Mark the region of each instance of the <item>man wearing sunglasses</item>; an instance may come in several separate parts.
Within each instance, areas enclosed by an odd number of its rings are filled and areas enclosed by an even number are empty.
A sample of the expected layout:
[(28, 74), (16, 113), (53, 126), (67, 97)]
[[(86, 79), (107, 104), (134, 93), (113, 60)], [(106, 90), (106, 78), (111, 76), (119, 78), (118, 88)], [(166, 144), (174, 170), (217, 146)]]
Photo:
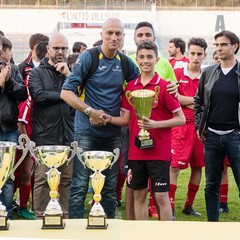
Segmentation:
[(215, 46), (220, 63), (205, 68), (200, 78), (198, 91), (196, 95), (194, 107), (195, 111), (195, 125), (200, 139), (204, 140), (205, 160), (205, 169), (206, 181), (205, 196), (208, 221), (219, 221), (219, 191), (225, 156), (227, 156), (229, 160), (237, 186), (240, 190), (240, 152), (239, 148), (240, 142), (240, 128), (239, 124), (240, 100), (240, 66), (235, 56), (239, 49), (239, 39), (234, 32), (227, 31), (223, 31), (215, 35)]
[[(33, 102), (33, 112), (32, 118), (33, 122), (32, 131), (32, 139), (36, 144), (37, 146), (46, 145), (64, 145), (69, 146), (73, 140), (73, 117), (71, 113), (72, 108), (63, 101), (60, 97), (61, 88), (66, 78), (70, 73), (67, 63), (68, 41), (66, 37), (60, 33), (56, 33), (50, 37), (47, 49), (49, 58), (45, 58), (40, 64), (40, 65), (32, 70), (29, 77), (29, 89)], [(44, 212), (49, 201), (49, 189), (46, 177), (46, 173), (48, 168), (43, 165), (37, 165), (35, 169), (34, 198), (34, 207), (36, 217), (41, 217)], [(59, 201), (65, 218), (68, 218), (68, 194), (70, 186), (72, 173), (72, 164), (71, 162), (67, 165), (66, 163), (59, 167), (59, 171), (61, 172), (60, 187), (60, 193)]]

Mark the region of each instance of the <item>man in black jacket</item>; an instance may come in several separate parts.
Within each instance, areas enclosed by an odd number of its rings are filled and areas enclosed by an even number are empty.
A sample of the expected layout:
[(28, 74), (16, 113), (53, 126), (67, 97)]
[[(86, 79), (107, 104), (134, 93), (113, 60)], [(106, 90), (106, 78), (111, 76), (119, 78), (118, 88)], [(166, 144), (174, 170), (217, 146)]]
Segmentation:
[[(13, 142), (17, 143), (18, 139), (18, 128), (17, 124), (18, 120), (18, 103), (27, 100), (27, 90), (22, 79), (20, 74), (16, 74), (18, 71), (14, 65), (9, 63), (5, 63), (1, 61), (0, 70), (0, 141), (6, 141)], [(8, 213), (8, 218), (11, 218), (12, 206), (14, 189), (12, 180), (9, 178), (5, 184), (2, 190), (0, 197), (0, 201), (6, 206)], [(2, 36), (0, 39), (0, 50), (2, 50)]]
[[(46, 145), (65, 145), (69, 146), (73, 140), (73, 119), (71, 107), (60, 98), (61, 89), (66, 77), (71, 73), (66, 62), (68, 46), (68, 41), (64, 35), (58, 33), (51, 36), (47, 47), (49, 58), (42, 61), (39, 66), (31, 70), (29, 77), (29, 90), (33, 101), (32, 130), (32, 139), (36, 144), (37, 146)], [(46, 171), (49, 169), (43, 165), (38, 165), (35, 169), (34, 196), (34, 207), (36, 217), (41, 217), (43, 214), (50, 199), (49, 196), (49, 189), (46, 176)], [(61, 173), (60, 188), (60, 194), (59, 201), (65, 218), (68, 218), (68, 192), (71, 184), (72, 168), (72, 162), (68, 166), (65, 164), (58, 168)]]

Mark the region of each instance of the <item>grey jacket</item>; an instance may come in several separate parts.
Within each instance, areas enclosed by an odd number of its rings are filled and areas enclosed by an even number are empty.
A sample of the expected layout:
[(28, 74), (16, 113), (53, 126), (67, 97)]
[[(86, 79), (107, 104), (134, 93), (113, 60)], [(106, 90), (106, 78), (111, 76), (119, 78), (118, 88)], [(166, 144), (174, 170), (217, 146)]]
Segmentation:
[[(206, 131), (206, 125), (208, 117), (210, 106), (211, 91), (214, 85), (219, 78), (221, 70), (220, 68), (220, 64), (215, 64), (204, 69), (199, 81), (198, 90), (194, 99), (194, 112), (195, 124), (196, 130), (199, 130), (199, 134), (202, 138), (203, 137)], [(236, 73), (238, 76), (238, 82), (239, 98), (240, 96), (240, 64), (238, 61), (238, 65)], [(238, 115), (238, 119), (240, 122), (240, 106), (239, 104)]]

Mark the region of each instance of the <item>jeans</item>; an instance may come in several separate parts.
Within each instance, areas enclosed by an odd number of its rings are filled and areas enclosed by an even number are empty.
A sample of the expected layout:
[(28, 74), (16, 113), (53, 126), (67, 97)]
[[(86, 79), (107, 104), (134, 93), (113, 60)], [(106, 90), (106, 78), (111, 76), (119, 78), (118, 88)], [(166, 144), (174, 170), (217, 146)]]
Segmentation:
[[(88, 192), (89, 178), (91, 173), (90, 169), (84, 167), (77, 157), (75, 156), (73, 166), (73, 174), (69, 197), (69, 218), (84, 218), (84, 203), (86, 198), (87, 190)], [(103, 189), (101, 193), (102, 197), (101, 204), (108, 218), (115, 218), (116, 198), (116, 191), (117, 175), (119, 167), (119, 158), (116, 163), (111, 167), (113, 168), (108, 168), (101, 173), (106, 176), (104, 185)], [(104, 138), (98, 138), (90, 136), (84, 136), (76, 133), (76, 139), (80, 147), (85, 151), (97, 151), (108, 151), (113, 152), (113, 149), (120, 148), (120, 137)]]
[[(8, 219), (11, 219), (13, 201), (14, 191), (14, 187), (13, 182), (11, 178), (8, 178), (2, 189), (2, 193), (0, 195), (0, 200), (5, 207), (6, 207), (8, 214)], [(18, 130), (15, 130), (15, 131), (8, 133), (4, 133), (0, 131), (0, 141), (6, 141), (13, 142), (17, 143), (19, 134), (18, 135)]]
[(222, 173), (224, 164), (224, 159), (226, 155), (229, 160), (238, 189), (240, 189), (240, 133), (235, 130), (235, 131), (225, 135), (219, 135), (213, 132), (208, 131), (206, 135), (206, 139), (204, 143), (205, 155), (205, 169), (206, 179), (205, 196), (206, 206), (208, 221), (219, 221), (219, 206), (220, 208), (219, 199), (219, 193)]

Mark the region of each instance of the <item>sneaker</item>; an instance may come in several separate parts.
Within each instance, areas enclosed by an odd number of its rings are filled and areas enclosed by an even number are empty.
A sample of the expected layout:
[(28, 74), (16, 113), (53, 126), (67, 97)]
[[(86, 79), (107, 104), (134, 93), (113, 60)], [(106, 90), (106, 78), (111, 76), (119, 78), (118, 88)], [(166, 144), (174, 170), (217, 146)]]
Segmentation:
[(13, 201), (12, 210), (13, 212), (18, 213), (19, 210), (19, 206), (17, 202), (15, 201)]
[(158, 219), (158, 215), (155, 205), (151, 206), (150, 205), (148, 209), (149, 215), (150, 216), (155, 219)]
[(121, 207), (122, 205), (122, 200), (118, 200), (117, 198), (116, 203), (116, 207)]
[(182, 213), (187, 214), (185, 215), (190, 215), (198, 217), (201, 217), (201, 214), (194, 209), (191, 205), (188, 205), (187, 207), (183, 209)]
[(229, 213), (229, 208), (227, 203), (220, 203), (220, 207), (219, 211), (220, 215), (222, 213)]
[(36, 219), (35, 216), (30, 213), (27, 209), (23, 208), (24, 209), (20, 209), (19, 212), (19, 216), (20, 216), (25, 219), (30, 220), (35, 220)]
[(172, 211), (172, 221), (176, 221), (176, 219), (175, 208), (173, 208)]

